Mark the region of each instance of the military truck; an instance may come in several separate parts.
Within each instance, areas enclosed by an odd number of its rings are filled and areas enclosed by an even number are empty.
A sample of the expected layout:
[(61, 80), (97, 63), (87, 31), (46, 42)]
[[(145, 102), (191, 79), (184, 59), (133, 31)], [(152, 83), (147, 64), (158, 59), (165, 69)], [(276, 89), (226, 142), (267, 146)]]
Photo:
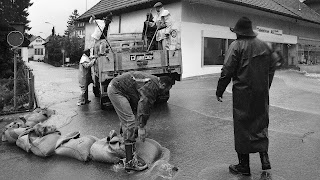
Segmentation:
[[(159, 77), (164, 75), (169, 76), (176, 81), (180, 81), (181, 77), (182, 69), (181, 65), (182, 61), (181, 54), (180, 43), (177, 30), (172, 30), (170, 36), (171, 41), (170, 50), (156, 50), (148, 51), (148, 47), (143, 42), (141, 33), (133, 33), (111, 34), (108, 36), (107, 41), (104, 39), (99, 41), (95, 44), (94, 51), (95, 56), (97, 56), (97, 60), (93, 68), (92, 78), (94, 82), (93, 91), (96, 97), (100, 97), (100, 104), (102, 109), (112, 106), (107, 94), (107, 89), (108, 85), (113, 78), (123, 73), (130, 71), (142, 71)], [(170, 96), (170, 93), (158, 97), (156, 103), (162, 103), (167, 102)]]

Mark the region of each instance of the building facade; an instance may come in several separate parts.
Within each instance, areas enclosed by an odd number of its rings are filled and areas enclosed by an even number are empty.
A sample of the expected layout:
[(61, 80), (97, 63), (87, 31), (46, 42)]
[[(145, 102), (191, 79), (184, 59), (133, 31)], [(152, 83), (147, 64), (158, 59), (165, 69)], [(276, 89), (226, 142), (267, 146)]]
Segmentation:
[(45, 53), (45, 45), (44, 47), (45, 40), (39, 36), (35, 36), (30, 39), (30, 43), (28, 49), (28, 58), (35, 61), (44, 61)]
[(85, 22), (75, 22), (74, 25), (74, 32), (72, 32), (72, 36), (75, 36), (81, 38), (85, 37)]
[[(183, 78), (215, 73), (220, 73), (224, 60), (224, 56), (231, 42), (236, 39), (236, 35), (230, 31), (230, 27), (234, 26), (240, 17), (245, 16), (252, 20), (254, 29), (258, 34), (258, 38), (275, 45), (284, 53), (285, 65), (296, 65), (300, 63), (313, 63), (320, 62), (320, 56), (319, 52), (320, 44), (320, 15), (310, 8), (298, 0), (258, 0), (254, 1), (246, 0), (183, 0), (177, 1), (169, 0), (163, 2), (165, 10), (168, 9), (174, 22), (174, 29), (177, 29), (180, 33), (182, 57)], [(110, 25), (110, 34), (117, 33), (141, 33), (146, 14), (156, 1), (149, 1), (145, 0), (133, 1), (130, 6), (122, 7), (120, 1), (114, 0), (111, 1), (103, 0), (79, 17), (78, 21), (87, 22), (90, 15), (103, 15), (104, 13), (112, 11), (114, 15), (113, 21)], [(90, 36), (94, 29), (94, 25), (86, 23), (85, 28), (86, 47)]]

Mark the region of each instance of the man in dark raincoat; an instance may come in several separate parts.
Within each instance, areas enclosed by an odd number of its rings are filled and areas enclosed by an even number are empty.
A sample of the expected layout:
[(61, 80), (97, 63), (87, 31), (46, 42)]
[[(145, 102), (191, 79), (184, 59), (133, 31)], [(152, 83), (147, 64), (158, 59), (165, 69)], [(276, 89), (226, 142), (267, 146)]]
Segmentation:
[(150, 115), (150, 109), (156, 100), (158, 96), (164, 94), (170, 90), (174, 81), (169, 77), (165, 76), (159, 77), (138, 71), (124, 73), (114, 78), (110, 83), (107, 90), (108, 96), (119, 118), (125, 145), (126, 157), (124, 166), (126, 170), (132, 170), (141, 171), (147, 168), (147, 164), (140, 158), (136, 154), (134, 145), (138, 134), (139, 139), (144, 141), (146, 134), (145, 126)]
[(269, 114), (269, 89), (271, 85), (275, 71), (276, 65), (279, 60), (270, 47), (264, 42), (255, 37), (258, 35), (252, 30), (252, 22), (246, 17), (241, 17), (234, 28), (230, 28), (232, 32), (236, 33), (237, 39), (230, 46), (226, 55), (224, 64), (221, 72), (221, 76), (218, 82), (216, 93), (217, 100), (222, 102), (222, 96), (228, 84), (233, 80), (233, 113), (234, 131), (235, 149), (238, 155), (239, 164), (229, 166), (229, 170), (234, 173), (250, 176), (249, 153), (254, 153), (259, 152), (263, 170), (271, 169), (268, 153), (268, 149), (269, 141), (268, 136)]

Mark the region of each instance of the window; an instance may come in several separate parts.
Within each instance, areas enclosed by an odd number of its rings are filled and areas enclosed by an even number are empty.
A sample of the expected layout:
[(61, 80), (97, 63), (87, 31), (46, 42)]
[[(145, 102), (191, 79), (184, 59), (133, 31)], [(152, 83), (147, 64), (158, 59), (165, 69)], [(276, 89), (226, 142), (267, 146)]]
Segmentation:
[(223, 65), (226, 51), (227, 51), (228, 47), (234, 40), (230, 39), (212, 38), (208, 37), (204, 37), (203, 42), (203, 66), (216, 65)]
[(43, 55), (43, 49), (41, 49), (37, 48), (36, 50), (35, 48), (35, 55)]

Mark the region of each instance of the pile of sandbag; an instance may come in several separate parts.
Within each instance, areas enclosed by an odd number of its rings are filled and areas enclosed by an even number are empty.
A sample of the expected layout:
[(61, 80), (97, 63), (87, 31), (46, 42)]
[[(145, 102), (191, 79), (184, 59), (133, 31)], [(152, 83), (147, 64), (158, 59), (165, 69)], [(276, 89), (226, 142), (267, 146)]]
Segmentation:
[(50, 156), (54, 154), (74, 158), (83, 161), (93, 160), (108, 163), (116, 163), (125, 157), (124, 145), (122, 137), (117, 135), (114, 131), (111, 131), (110, 136), (102, 139), (89, 135), (84, 136), (80, 136), (80, 132), (72, 132), (62, 136), (61, 133), (55, 126), (49, 125), (45, 125), (42, 123), (38, 123), (32, 127), (27, 126), (22, 120), (17, 120), (7, 125), (2, 135), (2, 141), (5, 141), (9, 143), (15, 143), (19, 147), (27, 152), (31, 152), (36, 155), (42, 157)]
[[(80, 132), (72, 132), (62, 136), (61, 132), (53, 125), (46, 125), (46, 123), (42, 123), (50, 117), (53, 113), (45, 109), (40, 109), (31, 114), (18, 119), (5, 126), (5, 128), (2, 134), (2, 141), (10, 143), (14, 143), (19, 147), (25, 151), (41, 157), (46, 157), (56, 155), (68, 157), (76, 159), (80, 161), (87, 161), (91, 160), (106, 163), (116, 164), (113, 168), (117, 167), (117, 163), (120, 164), (125, 157), (125, 150), (123, 137), (112, 130), (107, 137), (100, 139), (94, 136), (89, 135), (81, 136)], [(138, 156), (140, 157), (149, 165), (150, 169), (144, 173), (149, 177), (155, 171), (159, 172), (161, 171), (170, 172), (166, 169), (172, 170), (167, 167), (170, 156), (170, 151), (162, 146), (154, 140), (146, 138), (144, 143), (140, 141), (136, 142), (136, 151)], [(162, 165), (155, 163), (160, 160)]]

